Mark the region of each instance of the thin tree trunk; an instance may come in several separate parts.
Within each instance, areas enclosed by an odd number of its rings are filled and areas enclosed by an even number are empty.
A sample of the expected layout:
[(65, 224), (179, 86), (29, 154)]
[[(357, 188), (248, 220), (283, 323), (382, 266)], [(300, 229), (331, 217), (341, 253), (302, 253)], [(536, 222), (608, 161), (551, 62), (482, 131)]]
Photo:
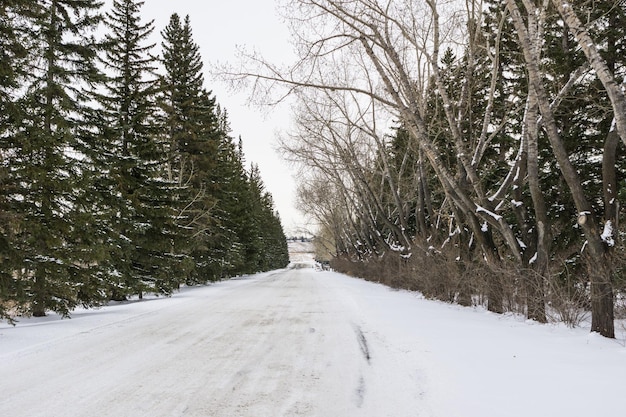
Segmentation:
[(458, 235), (458, 258), (455, 264), (457, 276), (457, 295), (456, 300), (459, 305), (466, 306), (472, 306), (472, 288), (470, 284), (470, 277), (467, 276), (467, 266), (471, 261), (471, 255), (473, 251), (473, 245), (470, 245), (471, 239), (467, 230), (462, 225), (466, 223), (466, 222), (459, 210), (455, 210), (455, 216), (458, 224), (461, 229)]
[(42, 317), (46, 316), (46, 298), (47, 300), (46, 288), (47, 282), (41, 277), (45, 275), (45, 271), (36, 271), (34, 275), (35, 275), (34, 290), (34, 295), (31, 308), (32, 314), (35, 317)]
[(610, 238), (614, 239), (618, 236), (617, 232), (618, 228), (618, 188), (616, 164), (616, 155), (619, 142), (619, 138), (615, 130), (611, 129), (607, 136), (604, 146), (603, 158), (602, 162), (604, 201), (605, 212), (604, 214), (605, 222), (611, 222), (608, 228), (611, 232)]
[(544, 283), (548, 268), (551, 237), (550, 230), (550, 223), (542, 191), (540, 186), (538, 161), (539, 157), (538, 144), (538, 109), (536, 95), (532, 89), (529, 93), (528, 111), (526, 115), (527, 141), (527, 168), (528, 182), (536, 220), (536, 230), (535, 234), (536, 250), (535, 261), (533, 267), (535, 273), (527, 279), (527, 292), (528, 296), (527, 305), (527, 317), (540, 322), (546, 322)]
[[(543, 323), (547, 322), (546, 313), (544, 285), (548, 267), (551, 237), (550, 232), (550, 222), (539, 180), (539, 147), (538, 143), (539, 135), (538, 123), (539, 117), (539, 110), (537, 102), (537, 97), (534, 90), (529, 90), (526, 109), (524, 116), (524, 134), (526, 138), (526, 171), (528, 178), (528, 184), (535, 214), (535, 230), (530, 237), (534, 239), (533, 246), (536, 253), (527, 253), (525, 261), (530, 262), (534, 257), (534, 262), (530, 266), (533, 270), (526, 279), (527, 309), (527, 318)], [(535, 56), (539, 55), (539, 49), (535, 49)]]

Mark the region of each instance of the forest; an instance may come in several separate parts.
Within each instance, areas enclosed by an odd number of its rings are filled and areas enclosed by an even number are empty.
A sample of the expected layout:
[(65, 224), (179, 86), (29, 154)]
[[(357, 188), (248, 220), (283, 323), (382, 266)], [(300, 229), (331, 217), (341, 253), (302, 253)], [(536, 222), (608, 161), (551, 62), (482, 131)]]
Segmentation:
[(242, 53), (246, 71), (225, 67), (220, 71), (223, 78), (250, 90), (251, 97), (265, 103), (282, 98), (293, 102), (295, 125), (280, 139), (283, 153), (301, 169), (297, 204), (320, 225), (316, 240), (320, 258), (329, 258), (334, 269), (406, 289), (419, 290), (428, 297), (469, 306), (480, 305), (495, 313), (518, 313), (538, 322), (563, 322), (573, 326), (591, 317), (591, 330), (612, 339), (616, 318), (625, 316), (625, 257), (622, 201), (625, 197), (626, 96), (625, 92), (626, 3), (620, 0), (284, 0), (280, 11), (289, 25), (297, 56), (291, 65), (274, 64), (256, 53)]
[(11, 322), (20, 315), (44, 316), (50, 310), (67, 317), (75, 307), (94, 307), (147, 294), (168, 295), (184, 285), (198, 285), (239, 275), (285, 267), (289, 262), (285, 235), (270, 193), (266, 191), (257, 166), (245, 162), (241, 138), (233, 138), (227, 112), (205, 86), (201, 52), (194, 40), (190, 18), (173, 14), (161, 32), (159, 54), (151, 41), (155, 23), (141, 21), (142, 0), (114, 0), (109, 10), (98, 0), (3, 0), (0, 4), (0, 318)]

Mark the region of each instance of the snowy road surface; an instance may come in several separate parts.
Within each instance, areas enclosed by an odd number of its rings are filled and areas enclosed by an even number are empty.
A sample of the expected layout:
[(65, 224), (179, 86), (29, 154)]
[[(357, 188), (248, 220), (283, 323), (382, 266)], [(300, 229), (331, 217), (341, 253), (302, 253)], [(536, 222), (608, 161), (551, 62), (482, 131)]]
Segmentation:
[(423, 300), (415, 294), (397, 291), (330, 272), (317, 272), (311, 268), (280, 271), (198, 288), (187, 288), (170, 298), (114, 305), (95, 311), (79, 311), (68, 321), (52, 315), (42, 319), (25, 319), (15, 327), (0, 325), (0, 416), (21, 417), (112, 417), (247, 416), (392, 417), (415, 416), (461, 417), (552, 416), (621, 416), (626, 356), (623, 345), (575, 330), (535, 325), (520, 320)]

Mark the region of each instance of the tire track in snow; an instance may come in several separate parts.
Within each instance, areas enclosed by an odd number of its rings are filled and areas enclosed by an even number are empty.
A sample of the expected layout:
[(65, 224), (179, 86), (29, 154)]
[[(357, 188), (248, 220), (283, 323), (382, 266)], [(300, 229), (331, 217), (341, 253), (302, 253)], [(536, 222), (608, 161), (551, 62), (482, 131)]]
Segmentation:
[(357, 340), (359, 344), (359, 346), (364, 357), (368, 364), (370, 364), (371, 358), (368, 343), (366, 338), (360, 326), (355, 325), (354, 327), (357, 336)]
[[(362, 330), (361, 326), (354, 324), (353, 323), (353, 327), (356, 334), (356, 338), (361, 352), (367, 364), (371, 366), (371, 358), (370, 351), (367, 340)], [(365, 378), (362, 371), (361, 373), (355, 390), (356, 398), (355, 404), (358, 408), (362, 408), (365, 399), (366, 389)]]

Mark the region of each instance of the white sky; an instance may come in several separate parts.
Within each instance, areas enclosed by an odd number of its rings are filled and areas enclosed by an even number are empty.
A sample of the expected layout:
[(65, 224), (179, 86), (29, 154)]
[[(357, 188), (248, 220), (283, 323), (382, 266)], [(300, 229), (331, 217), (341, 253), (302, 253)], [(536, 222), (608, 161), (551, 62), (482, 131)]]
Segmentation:
[[(237, 61), (235, 52), (238, 45), (257, 50), (272, 61), (283, 62), (289, 61), (291, 49), (288, 39), (288, 30), (278, 16), (276, 0), (145, 0), (142, 10), (143, 22), (155, 19), (154, 40), (160, 50), (161, 37), (160, 33), (167, 24), (172, 13), (178, 13), (181, 17), (190, 16), (194, 38), (204, 59), (206, 87), (213, 92), (221, 106), (228, 110), (233, 137), (242, 136), (247, 163), (253, 162), (259, 165), (263, 181), (273, 197), (287, 235), (296, 234), (304, 225), (304, 216), (294, 208), (295, 183), (288, 165), (275, 151), (277, 133), (288, 128), (290, 121), (289, 111), (284, 106), (267, 114), (247, 105), (245, 92), (235, 94), (224, 84), (211, 78), (210, 69), (213, 64)], [(112, 1), (108, 0), (105, 6), (107, 10)]]

